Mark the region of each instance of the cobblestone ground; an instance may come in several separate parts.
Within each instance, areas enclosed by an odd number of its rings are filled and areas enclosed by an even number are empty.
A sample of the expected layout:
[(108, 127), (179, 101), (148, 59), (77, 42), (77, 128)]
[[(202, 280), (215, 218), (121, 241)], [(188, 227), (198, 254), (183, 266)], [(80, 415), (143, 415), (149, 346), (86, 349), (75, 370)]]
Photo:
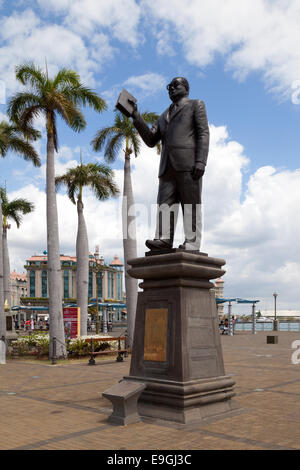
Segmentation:
[(300, 340), (300, 333), (278, 332), (279, 344), (266, 344), (267, 333), (238, 334), (233, 337), (221, 336), (226, 374), (232, 374), (236, 382), (236, 401), (240, 408), (229, 415), (215, 417), (196, 425), (184, 425), (144, 418), (141, 422), (123, 427), (110, 425), (106, 420), (111, 412), (111, 403), (101, 397), (102, 392), (120, 380), (129, 370), (129, 358), (122, 363), (111, 360), (100, 361), (94, 366), (88, 366), (86, 362), (66, 363), (53, 366), (34, 361), (8, 360), (7, 365), (0, 365), (0, 412), (2, 429), (0, 449), (50, 449), (54, 450), (97, 449), (115, 450), (122, 449), (180, 450), (205, 449), (269, 449), (273, 450), (300, 449), (300, 364), (294, 365), (291, 361), (293, 340)]

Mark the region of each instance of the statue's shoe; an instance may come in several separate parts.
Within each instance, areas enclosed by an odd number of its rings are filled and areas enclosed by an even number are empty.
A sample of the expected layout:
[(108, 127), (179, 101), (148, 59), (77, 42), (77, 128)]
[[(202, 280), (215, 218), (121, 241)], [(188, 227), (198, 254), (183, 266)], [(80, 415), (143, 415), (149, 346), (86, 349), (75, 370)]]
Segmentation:
[(200, 247), (193, 242), (192, 242), (185, 240), (183, 244), (179, 245), (178, 249), (183, 249), (189, 251), (199, 251), (199, 249)]
[(157, 251), (161, 250), (170, 249), (172, 248), (171, 242), (167, 241), (160, 239), (155, 239), (153, 240), (147, 240), (145, 243), (147, 247), (151, 250)]

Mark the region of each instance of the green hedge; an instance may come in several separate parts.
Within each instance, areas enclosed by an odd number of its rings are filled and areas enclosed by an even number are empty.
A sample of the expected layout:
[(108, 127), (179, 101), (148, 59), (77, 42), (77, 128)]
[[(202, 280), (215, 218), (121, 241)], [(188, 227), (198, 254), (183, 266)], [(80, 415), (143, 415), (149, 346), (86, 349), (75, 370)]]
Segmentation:
[[(49, 355), (49, 334), (33, 333), (33, 334), (26, 336), (21, 337), (16, 340), (12, 342), (13, 347), (18, 351), (19, 356), (34, 355), (40, 357)], [(91, 348), (90, 343), (81, 338), (78, 338), (66, 341), (66, 345), (67, 351), (69, 357), (77, 357), (88, 356)], [(98, 341), (94, 343), (94, 351), (102, 351), (108, 349), (112, 349), (114, 345), (109, 344), (109, 342), (104, 342)]]

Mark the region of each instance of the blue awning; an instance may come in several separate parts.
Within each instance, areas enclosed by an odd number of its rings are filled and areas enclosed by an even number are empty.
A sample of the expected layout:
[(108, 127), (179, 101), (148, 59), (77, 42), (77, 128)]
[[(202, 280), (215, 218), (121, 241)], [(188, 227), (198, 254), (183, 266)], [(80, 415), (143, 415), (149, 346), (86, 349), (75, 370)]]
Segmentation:
[[(29, 305), (31, 306), (14, 306), (10, 309), (14, 311), (23, 310), (28, 310), (43, 311), (47, 311), (50, 309), (46, 306), (33, 306)], [(109, 308), (107, 307), (114, 308), (126, 308), (126, 304), (122, 303), (123, 304), (117, 303), (100, 303), (100, 301), (97, 305), (96, 300), (95, 302), (89, 303), (87, 307), (99, 305), (97, 306), (101, 307), (104, 307)], [(77, 303), (73, 303), (71, 304), (63, 305), (63, 307), (77, 307)]]
[(231, 299), (225, 298), (216, 298), (216, 300), (217, 304), (222, 303), (237, 301), (239, 299), (235, 298), (229, 298)]
[(244, 304), (249, 303), (254, 304), (252, 303), (257, 303), (261, 300), (249, 300), (238, 298), (216, 298), (216, 303), (219, 304), (229, 302), (246, 303)]
[(44, 306), (14, 306), (10, 309), (14, 311), (23, 310), (29, 310), (44, 311), (48, 311), (48, 307)]

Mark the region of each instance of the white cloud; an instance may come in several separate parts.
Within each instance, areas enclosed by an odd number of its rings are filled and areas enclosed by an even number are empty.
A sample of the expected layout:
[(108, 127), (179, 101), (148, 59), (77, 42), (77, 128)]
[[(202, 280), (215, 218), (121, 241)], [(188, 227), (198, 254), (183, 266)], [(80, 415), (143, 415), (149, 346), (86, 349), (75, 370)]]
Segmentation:
[(157, 42), (157, 50), (158, 54), (163, 55), (174, 56), (177, 54), (176, 53), (172, 44), (173, 43), (171, 34), (170, 33), (168, 25), (167, 25), (163, 27), (165, 28), (160, 29), (156, 32)]
[(60, 159), (65, 160), (63, 161), (68, 161), (72, 159), (73, 153), (72, 155), (72, 151), (69, 146), (63, 145), (59, 148), (59, 150), (58, 155)]
[(142, 75), (129, 77), (123, 84), (130, 89), (135, 89), (142, 93), (143, 97), (151, 95), (152, 96), (156, 93), (160, 92), (166, 83), (166, 79), (162, 75), (155, 73), (147, 73)]
[[(70, 66), (79, 71), (85, 82), (95, 87), (95, 75), (117, 52), (117, 41), (136, 47), (143, 43), (145, 31), (157, 37), (157, 53), (174, 56), (177, 50), (183, 51), (186, 60), (193, 65), (203, 68), (214, 61), (216, 57), (221, 55), (225, 60), (225, 67), (232, 71), (236, 78), (243, 79), (250, 72), (260, 72), (268, 87), (292, 99), (295, 94), (294, 85), (299, 81), (300, 57), (298, 45), (300, 41), (300, 12), (297, 0), (244, 0), (240, 2), (233, 0), (213, 0), (199, 4), (199, 0), (191, 0), (185, 3), (180, 0), (173, 0), (170, 7), (170, 2), (165, 0), (143, 0), (139, 3), (134, 0), (115, 0), (111, 3), (104, 0), (38, 0), (41, 10), (27, 9), (19, 13), (14, 12), (0, 20), (0, 33), (3, 43), (0, 53), (0, 75), (5, 82), (9, 92), (15, 89), (14, 66), (26, 60), (35, 60), (43, 66), (47, 57), (50, 72), (55, 73), (61, 66)], [(133, 80), (132, 85), (144, 86), (146, 90), (150, 90), (147, 74), (141, 75), (139, 84)], [(37, 11), (42, 13), (42, 17), (37, 17)]]
[[(254, 70), (261, 72), (268, 86), (290, 97), (292, 83), (299, 78), (300, 62), (300, 55), (298, 45), (300, 41), (300, 12), (298, 0), (279, 0), (275, 2), (268, 0), (244, 0), (240, 2), (233, 0), (213, 0), (199, 4), (199, 0), (191, 0), (185, 3), (180, 0), (173, 0), (171, 8), (168, 0), (143, 0), (142, 5), (145, 17), (151, 15), (158, 26), (158, 48), (160, 53), (165, 49), (177, 47), (181, 43), (186, 59), (191, 63), (203, 68), (212, 62), (218, 54), (225, 57), (228, 68), (233, 70), (236, 77), (241, 79)], [(161, 31), (168, 31), (167, 27), (172, 33), (167, 33), (163, 44)]]
[(7, 122), (9, 121), (9, 119), (7, 115), (8, 114), (2, 113), (0, 110), (0, 121), (4, 121), (3, 120)]
[[(73, 158), (73, 151), (69, 146), (63, 145), (65, 146), (60, 147), (58, 153), (54, 152), (55, 164), (55, 172), (56, 176), (60, 176), (64, 174), (68, 169), (75, 167), (79, 164), (79, 161)], [(46, 181), (46, 161), (40, 168), (37, 178)]]
[(71, 67), (78, 71), (83, 81), (91, 86), (95, 86), (94, 74), (100, 69), (102, 64), (112, 57), (114, 50), (110, 45), (107, 37), (103, 34), (97, 34), (92, 37), (89, 46), (80, 35), (66, 27), (56, 24), (46, 24), (31, 10), (26, 10), (21, 13), (14, 12), (11, 16), (0, 19), (0, 34), (3, 44), (0, 50), (0, 76), (5, 83), (8, 94), (15, 91), (17, 87), (15, 76), (15, 66), (22, 63), (31, 61), (45, 69), (46, 59), (50, 76), (58, 72), (61, 67)]
[(130, 92), (140, 101), (144, 99), (149, 96), (152, 96), (157, 93), (161, 92), (166, 83), (166, 80), (161, 74), (151, 72), (140, 75), (132, 76), (127, 79), (122, 83), (116, 84), (111, 86), (101, 94), (108, 104), (111, 109), (114, 109), (117, 100), (122, 88), (126, 88)]
[(82, 35), (90, 36), (101, 28), (109, 28), (112, 35), (122, 42), (126, 42), (133, 46), (137, 45), (139, 41), (139, 35), (137, 31), (137, 27), (140, 16), (140, 6), (133, 0), (115, 0), (111, 3), (106, 0), (46, 0), (38, 0), (39, 5), (44, 9), (56, 12), (64, 15), (64, 23), (71, 29)]

